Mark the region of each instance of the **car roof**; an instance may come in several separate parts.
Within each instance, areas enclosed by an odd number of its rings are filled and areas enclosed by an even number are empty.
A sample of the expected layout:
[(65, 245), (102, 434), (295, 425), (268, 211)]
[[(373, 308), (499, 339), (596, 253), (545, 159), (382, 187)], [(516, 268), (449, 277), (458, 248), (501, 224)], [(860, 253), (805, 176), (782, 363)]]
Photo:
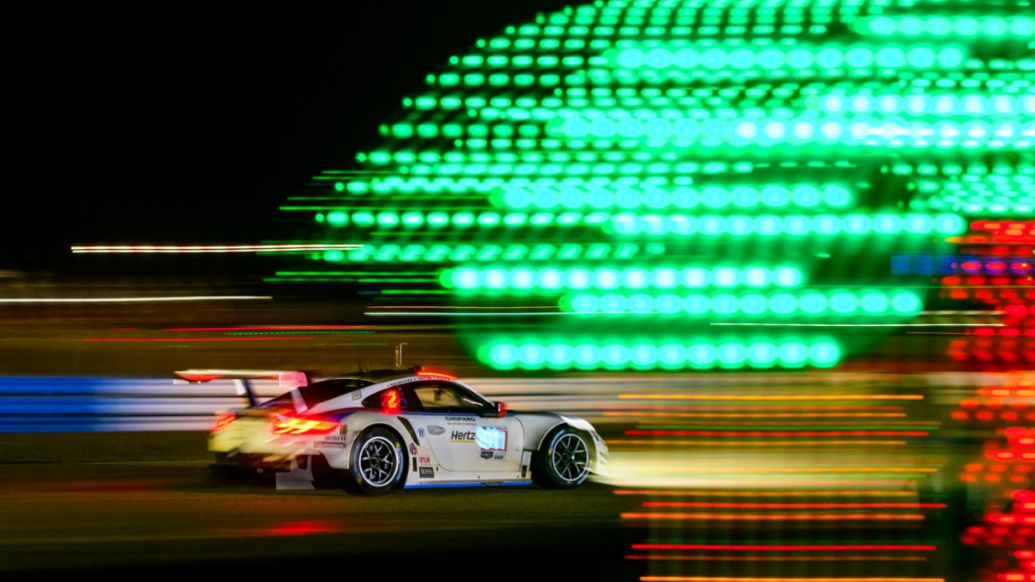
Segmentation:
[(414, 376), (423, 369), (420, 365), (407, 368), (378, 369), (372, 370), (360, 370), (338, 375), (327, 379), (357, 379), (368, 380), (377, 383), (383, 382), (397, 378), (401, 378)]

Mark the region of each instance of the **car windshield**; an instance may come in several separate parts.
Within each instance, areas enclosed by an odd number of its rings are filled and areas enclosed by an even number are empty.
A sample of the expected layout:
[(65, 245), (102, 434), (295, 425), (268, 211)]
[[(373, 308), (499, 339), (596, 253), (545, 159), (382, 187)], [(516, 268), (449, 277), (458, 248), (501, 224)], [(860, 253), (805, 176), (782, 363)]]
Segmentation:
[[(330, 379), (317, 382), (297, 389), (306, 405), (310, 407), (320, 403), (370, 385), (371, 381), (358, 379)], [(273, 407), (293, 404), (293, 398), (290, 391), (259, 405), (261, 407)]]

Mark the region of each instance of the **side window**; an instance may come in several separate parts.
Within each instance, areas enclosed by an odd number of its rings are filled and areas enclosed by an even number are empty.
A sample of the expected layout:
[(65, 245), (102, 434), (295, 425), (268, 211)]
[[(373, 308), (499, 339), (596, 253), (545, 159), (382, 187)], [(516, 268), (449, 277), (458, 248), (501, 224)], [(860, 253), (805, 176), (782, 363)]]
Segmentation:
[(478, 398), (473, 394), (459, 386), (443, 382), (421, 382), (413, 385), (413, 391), (423, 410), (430, 412), (450, 412), (481, 413), (490, 407), (487, 403)]
[(395, 410), (420, 411), (420, 404), (414, 396), (411, 388), (398, 386), (385, 389), (364, 399), (363, 406), (367, 408), (372, 408), (384, 410)]

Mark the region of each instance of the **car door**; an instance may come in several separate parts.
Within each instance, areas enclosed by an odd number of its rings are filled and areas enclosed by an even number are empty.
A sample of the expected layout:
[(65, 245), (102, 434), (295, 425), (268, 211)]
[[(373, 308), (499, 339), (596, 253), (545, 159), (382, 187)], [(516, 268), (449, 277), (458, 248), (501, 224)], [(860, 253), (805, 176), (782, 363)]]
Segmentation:
[(475, 478), (479, 479), (512, 478), (519, 474), (523, 440), (522, 427), (514, 417), (498, 417), (492, 404), (465, 387), (448, 381), (421, 381), (410, 386), (421, 407), (421, 413), (409, 416), (431, 448), (441, 467), (457, 478)]

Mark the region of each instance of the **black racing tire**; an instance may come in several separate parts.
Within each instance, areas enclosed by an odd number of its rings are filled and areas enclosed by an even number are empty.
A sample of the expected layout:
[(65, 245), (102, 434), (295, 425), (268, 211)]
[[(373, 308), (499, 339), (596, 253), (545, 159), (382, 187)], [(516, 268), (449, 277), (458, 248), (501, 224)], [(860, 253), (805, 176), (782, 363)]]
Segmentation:
[(404, 441), (396, 432), (385, 427), (372, 427), (359, 435), (353, 445), (348, 479), (350, 488), (369, 496), (385, 495), (402, 486), (407, 465), (407, 454)]
[(532, 480), (544, 487), (559, 489), (572, 489), (580, 486), (588, 479), (589, 473), (590, 457), (592, 450), (589, 438), (583, 433), (567, 426), (562, 426), (550, 432), (544, 440), (542, 446), (532, 454)]

